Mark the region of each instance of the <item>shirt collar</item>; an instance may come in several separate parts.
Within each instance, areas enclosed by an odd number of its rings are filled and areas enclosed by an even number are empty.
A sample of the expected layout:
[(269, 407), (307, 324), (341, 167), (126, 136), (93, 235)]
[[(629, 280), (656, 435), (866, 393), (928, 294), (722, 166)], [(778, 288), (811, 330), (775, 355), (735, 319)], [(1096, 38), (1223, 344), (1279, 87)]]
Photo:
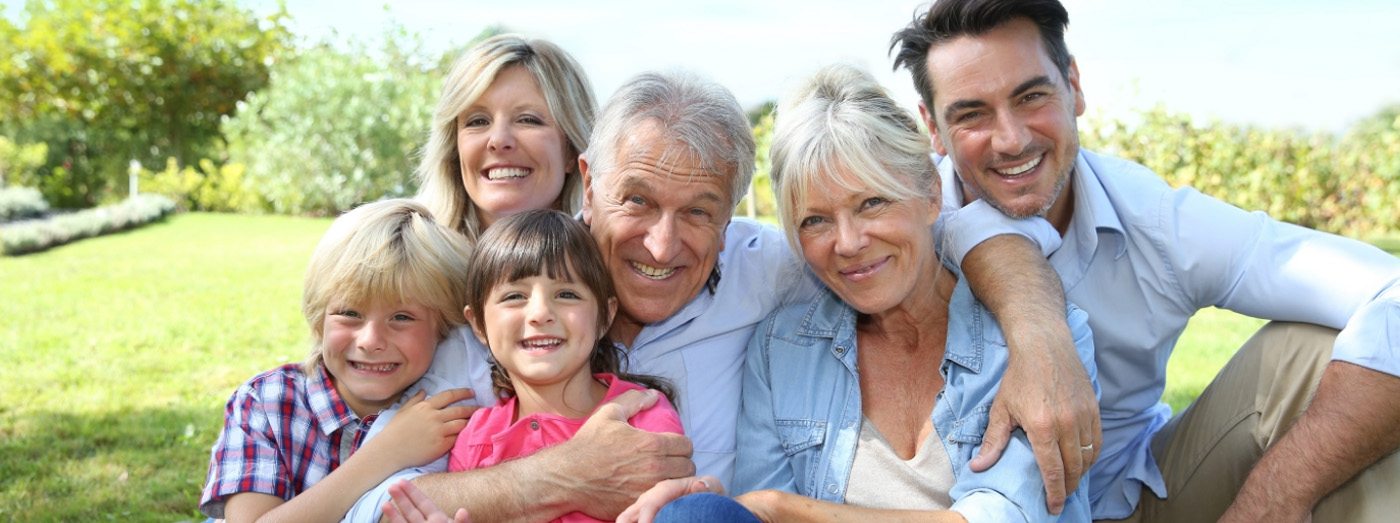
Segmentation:
[(1073, 174), (1074, 212), (1068, 233), (1074, 235), (1080, 252), (1081, 259), (1090, 260), (1097, 246), (1100, 232), (1116, 232), (1118, 239), (1115, 259), (1126, 253), (1126, 242), (1122, 241), (1125, 229), (1113, 207), (1098, 173), (1094, 171), (1089, 162), (1088, 152), (1081, 149), (1076, 157), (1075, 168)]
[(359, 421), (355, 414), (343, 400), (334, 386), (333, 380), (326, 370), (324, 364), (319, 364), (308, 379), (307, 391), (308, 401), (310, 407), (315, 416), (319, 430), (325, 435), (329, 435), (343, 428), (348, 425)]

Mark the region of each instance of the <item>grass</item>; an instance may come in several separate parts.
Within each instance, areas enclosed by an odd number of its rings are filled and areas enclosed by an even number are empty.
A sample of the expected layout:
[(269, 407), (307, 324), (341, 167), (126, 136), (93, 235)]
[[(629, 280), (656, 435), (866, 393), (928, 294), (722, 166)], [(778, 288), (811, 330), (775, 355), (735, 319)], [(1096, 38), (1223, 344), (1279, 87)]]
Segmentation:
[(309, 342), (299, 310), (300, 282), (307, 258), (329, 220), (185, 213), (134, 231), (92, 239), (29, 256), (0, 259), (0, 448), (0, 520), (156, 520), (201, 519), (195, 508), (210, 450), (222, 422), (223, 405), (232, 389), (255, 372), (304, 357)]
[[(221, 426), (223, 406), (233, 388), (253, 374), (304, 356), (309, 342), (299, 310), (300, 284), (307, 258), (330, 220), (192, 213), (176, 215), (163, 222), (22, 257), (0, 257), (0, 520), (201, 520), (195, 508), (206, 471), (209, 450)], [(1262, 322), (1224, 311), (1207, 310), (1195, 318), (1169, 365), (1167, 400), (1179, 411), (1204, 387), (1233, 352)]]

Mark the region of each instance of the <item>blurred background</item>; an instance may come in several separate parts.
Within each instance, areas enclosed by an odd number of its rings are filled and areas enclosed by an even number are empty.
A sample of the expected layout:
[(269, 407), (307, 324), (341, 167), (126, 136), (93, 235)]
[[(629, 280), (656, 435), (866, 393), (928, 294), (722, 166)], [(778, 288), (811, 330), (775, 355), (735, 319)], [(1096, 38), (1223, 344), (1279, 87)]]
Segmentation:
[[(907, 73), (890, 71), (889, 37), (924, 6), (914, 1), (694, 2), (667, 6), (631, 0), (588, 2), (157, 0), (2, 0), (0, 4), (0, 317), (0, 520), (192, 520), (225, 399), (236, 385), (261, 370), (304, 357), (309, 341), (298, 307), (305, 259), (332, 216), (363, 202), (416, 192), (412, 173), (444, 72), (472, 42), (499, 32), (521, 32), (555, 41), (582, 62), (601, 102), (628, 77), (643, 70), (680, 67), (700, 72), (731, 88), (749, 112), (760, 151), (754, 188), (736, 213), (772, 220), (766, 153), (774, 102), (807, 74), (834, 60), (864, 65), (913, 112), (917, 100)], [(1083, 145), (1140, 161), (1170, 181), (1288, 221), (1400, 250), (1400, 40), (1400, 3), (1376, 1), (1132, 1), (1070, 0), (1069, 48), (1076, 54), (1090, 110), (1080, 122)], [(1192, 325), (1172, 362), (1168, 399), (1177, 410), (1189, 404), (1258, 321), (1213, 311)]]

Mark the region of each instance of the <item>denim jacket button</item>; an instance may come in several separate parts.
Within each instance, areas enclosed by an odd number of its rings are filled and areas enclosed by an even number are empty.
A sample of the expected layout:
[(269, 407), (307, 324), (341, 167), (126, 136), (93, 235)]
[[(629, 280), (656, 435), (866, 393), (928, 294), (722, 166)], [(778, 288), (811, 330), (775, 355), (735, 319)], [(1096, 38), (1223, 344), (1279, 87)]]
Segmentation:
[(837, 489), (838, 491), (837, 485), (833, 483), (829, 483), (827, 487), (827, 490), (829, 494), (833, 495), (837, 494)]

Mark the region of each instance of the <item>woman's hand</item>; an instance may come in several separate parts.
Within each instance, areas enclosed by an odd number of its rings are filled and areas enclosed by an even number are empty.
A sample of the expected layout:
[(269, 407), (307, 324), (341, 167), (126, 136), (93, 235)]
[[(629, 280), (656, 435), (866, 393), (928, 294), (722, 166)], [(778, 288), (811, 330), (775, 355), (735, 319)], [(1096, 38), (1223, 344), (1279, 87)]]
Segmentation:
[(776, 490), (759, 490), (742, 494), (734, 499), (741, 504), (751, 512), (760, 520), (766, 523), (778, 522), (779, 508), (785, 497), (791, 494)]
[(385, 503), (383, 507), (384, 518), (393, 523), (470, 523), (469, 515), (465, 508), (458, 509), (453, 518), (449, 519), (424, 493), (407, 480), (402, 480), (390, 486), (389, 491), (392, 500)]
[(718, 494), (724, 494), (723, 486), (717, 478), (710, 476), (693, 476), (684, 478), (670, 479), (661, 481), (645, 492), (630, 506), (619, 515), (616, 521), (620, 523), (650, 523), (661, 508), (670, 502), (685, 495), (706, 492)]
[(366, 447), (373, 445), (391, 462), (396, 464), (395, 470), (425, 465), (442, 456), (450, 450), (459, 433), (465, 426), (469, 417), (475, 412), (476, 407), (451, 406), (456, 402), (473, 397), (473, 393), (469, 388), (448, 390), (428, 397), (421, 391), (409, 398), (392, 419), (382, 433), (366, 442)]

